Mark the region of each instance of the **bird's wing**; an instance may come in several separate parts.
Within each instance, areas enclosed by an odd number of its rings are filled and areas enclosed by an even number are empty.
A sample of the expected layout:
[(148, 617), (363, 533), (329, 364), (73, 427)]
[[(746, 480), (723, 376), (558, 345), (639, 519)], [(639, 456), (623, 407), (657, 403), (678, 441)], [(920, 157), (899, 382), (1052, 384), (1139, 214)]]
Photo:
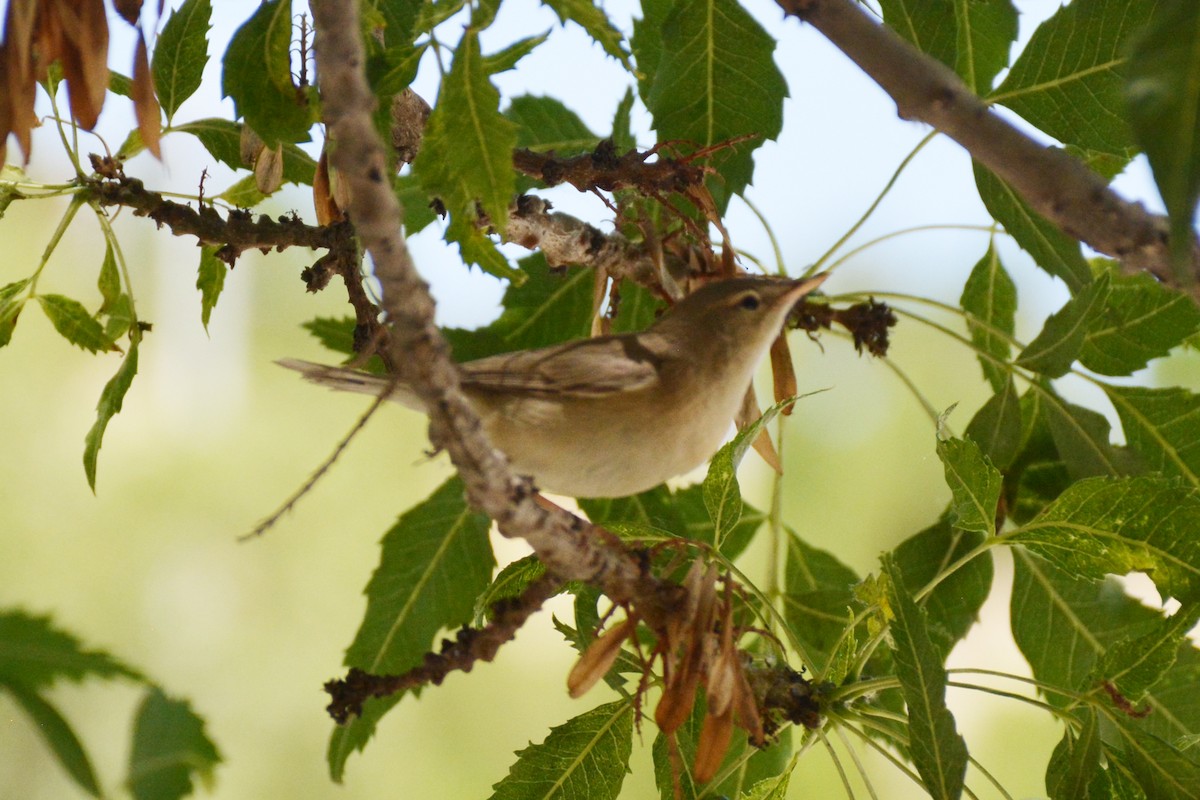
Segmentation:
[(648, 346), (644, 335), (639, 338), (627, 336), (598, 337), (535, 350), (520, 351), (492, 356), (462, 364), (464, 386), (490, 392), (503, 393), (513, 392), (576, 397), (598, 397), (648, 388), (657, 381), (663, 354)]

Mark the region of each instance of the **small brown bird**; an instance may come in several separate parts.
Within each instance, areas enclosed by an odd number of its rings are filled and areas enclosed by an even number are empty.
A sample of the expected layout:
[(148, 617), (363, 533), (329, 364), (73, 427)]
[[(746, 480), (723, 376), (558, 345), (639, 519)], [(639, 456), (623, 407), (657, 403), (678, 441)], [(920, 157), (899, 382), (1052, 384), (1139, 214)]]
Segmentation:
[[(710, 283), (685, 297), (645, 331), (579, 340), (543, 348), (496, 355), (460, 364), (462, 389), (478, 413), (490, 441), (509, 457), (514, 472), (532, 477), (539, 488), (552, 493), (580, 497), (620, 497), (644, 491), (699, 466), (715, 452), (729, 432), (756, 370), (795, 304), (824, 281), (825, 274), (806, 280), (765, 277), (732, 278)], [(277, 363), (301, 373), (307, 380), (335, 389), (377, 395), (387, 389), (390, 378), (287, 358)], [(388, 398), (420, 411), (424, 408), (409, 386), (397, 384)]]

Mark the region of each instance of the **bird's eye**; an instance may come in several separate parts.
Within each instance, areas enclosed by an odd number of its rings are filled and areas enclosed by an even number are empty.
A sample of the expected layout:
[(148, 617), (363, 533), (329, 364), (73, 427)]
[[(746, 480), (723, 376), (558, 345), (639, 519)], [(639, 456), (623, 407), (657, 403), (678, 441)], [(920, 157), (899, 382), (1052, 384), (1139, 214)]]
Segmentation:
[(756, 310), (760, 307), (761, 301), (758, 295), (754, 293), (746, 293), (741, 299), (738, 304), (743, 309), (751, 311)]

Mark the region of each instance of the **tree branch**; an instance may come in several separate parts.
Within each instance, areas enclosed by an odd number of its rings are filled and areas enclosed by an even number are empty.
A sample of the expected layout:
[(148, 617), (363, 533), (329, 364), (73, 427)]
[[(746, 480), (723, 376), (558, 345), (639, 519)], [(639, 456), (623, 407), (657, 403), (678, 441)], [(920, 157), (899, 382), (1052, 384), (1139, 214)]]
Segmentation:
[[(1060, 149), (1047, 147), (1026, 136), (994, 112), (960, 80), (953, 71), (935, 59), (920, 52), (886, 27), (879, 24), (852, 0), (776, 0), (785, 12), (813, 25), (895, 100), (900, 118), (924, 121), (958, 142), (977, 160), (1014, 188), (1040, 215), (1097, 251), (1121, 260), (1125, 272), (1148, 271), (1168, 285), (1180, 286), (1171, 268), (1166, 219), (1148, 213), (1140, 204), (1128, 202), (1110, 189), (1101, 177)], [(1200, 275), (1200, 253), (1193, 256), (1193, 271)], [(1197, 293), (1197, 283), (1188, 288)]]
[(655, 600), (666, 589), (611, 535), (566, 511), (538, 504), (531, 481), (513, 476), (503, 455), (488, 444), (477, 415), (460, 389), (458, 371), (434, 322), (434, 305), (424, 281), (417, 274), (400, 228), (400, 207), (389, 185), (383, 147), (372, 125), (371, 112), (375, 101), (363, 74), (364, 60), (356, 2), (349, 0), (314, 0), (312, 7), (316, 32), (316, 55), (323, 108), (334, 146), (330, 159), (351, 186), (348, 213), (367, 252), (371, 253), (391, 334), (387, 346), (404, 380), (409, 381), (429, 412), (431, 443), (446, 450), (462, 477), (471, 503), (494, 519), (503, 535), (525, 538), (552, 572), (565, 579), (580, 579), (599, 587), (617, 603), (637, 600), (644, 617), (657, 617)]

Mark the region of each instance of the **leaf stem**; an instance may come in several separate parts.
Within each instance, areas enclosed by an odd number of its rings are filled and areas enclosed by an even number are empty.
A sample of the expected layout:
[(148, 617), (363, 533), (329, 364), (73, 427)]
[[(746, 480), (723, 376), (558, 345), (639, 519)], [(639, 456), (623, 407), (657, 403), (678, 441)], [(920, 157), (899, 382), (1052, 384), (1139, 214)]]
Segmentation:
[(32, 276), (29, 290), (30, 296), (35, 295), (38, 281), (52, 254), (70, 225), (79, 209), (85, 203), (81, 195), (75, 195), (68, 206), (45, 248), (38, 266)]

